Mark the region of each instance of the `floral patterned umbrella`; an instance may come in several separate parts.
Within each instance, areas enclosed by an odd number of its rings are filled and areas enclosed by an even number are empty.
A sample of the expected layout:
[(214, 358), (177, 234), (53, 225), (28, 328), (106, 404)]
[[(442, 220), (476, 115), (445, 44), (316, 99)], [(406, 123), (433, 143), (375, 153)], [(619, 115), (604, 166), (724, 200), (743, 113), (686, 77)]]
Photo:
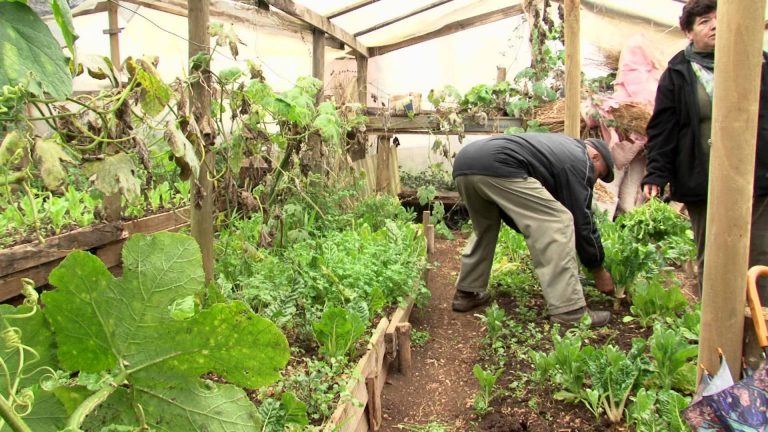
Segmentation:
[[(768, 431), (768, 365), (765, 361), (754, 373), (735, 383), (731, 380), (731, 372), (721, 351), (721, 362), (720, 369), (714, 377), (707, 377), (701, 386), (691, 405), (681, 413), (693, 431), (700, 432), (718, 431), (753, 432), (761, 432)], [(768, 336), (756, 287), (756, 281), (759, 276), (768, 276), (768, 266), (755, 266), (748, 272), (748, 297), (759, 342), (764, 351), (768, 352)]]

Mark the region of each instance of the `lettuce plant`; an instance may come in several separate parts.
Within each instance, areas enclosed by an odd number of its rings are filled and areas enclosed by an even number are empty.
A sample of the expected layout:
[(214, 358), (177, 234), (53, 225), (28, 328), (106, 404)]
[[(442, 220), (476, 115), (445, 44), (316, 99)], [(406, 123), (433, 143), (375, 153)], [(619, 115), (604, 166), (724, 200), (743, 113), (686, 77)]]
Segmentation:
[(688, 306), (688, 301), (682, 293), (678, 284), (674, 284), (668, 288), (664, 286), (665, 280), (658, 275), (654, 277), (637, 282), (631, 291), (632, 295), (632, 305), (630, 308), (631, 313), (637, 318), (642, 326), (648, 327), (658, 320), (663, 320), (668, 318), (673, 319), (684, 313)]

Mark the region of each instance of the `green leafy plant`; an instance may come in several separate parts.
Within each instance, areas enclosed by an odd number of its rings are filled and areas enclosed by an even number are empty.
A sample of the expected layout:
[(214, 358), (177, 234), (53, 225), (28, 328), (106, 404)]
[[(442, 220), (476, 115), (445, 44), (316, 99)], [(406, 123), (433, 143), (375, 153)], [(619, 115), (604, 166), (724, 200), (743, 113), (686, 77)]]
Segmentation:
[(697, 371), (695, 362), (689, 361), (698, 355), (698, 346), (691, 344), (676, 331), (657, 324), (654, 328), (654, 332), (649, 341), (650, 350), (653, 360), (652, 364), (653, 378), (661, 389), (668, 390), (674, 389), (692, 393), (695, 389)]
[(502, 293), (516, 297), (519, 301), (524, 301), (523, 297), (527, 296), (530, 289), (539, 285), (524, 236), (508, 227), (503, 226), (499, 233), (490, 280), (490, 286)]
[(632, 399), (632, 403), (627, 407), (627, 423), (635, 427), (636, 432), (687, 432), (689, 428), (680, 413), (690, 403), (690, 398), (671, 390), (649, 390), (642, 387)]
[(653, 244), (641, 241), (622, 230), (619, 221), (615, 223), (608, 222), (599, 226), (601, 236), (605, 254), (604, 266), (612, 276), (616, 287), (615, 298), (615, 308), (619, 307), (621, 301), (626, 295), (627, 290), (631, 288), (639, 276), (657, 267), (659, 256)]
[(667, 279), (662, 275), (655, 275), (655, 276), (638, 281), (631, 290), (632, 300), (630, 311), (638, 320), (640, 324), (646, 327), (650, 326), (656, 321), (675, 318), (685, 312), (688, 306), (688, 301), (682, 293), (678, 284), (675, 280), (669, 287), (665, 287)]
[(588, 351), (586, 355), (587, 367), (591, 380), (591, 388), (590, 401), (599, 401), (609, 420), (613, 423), (618, 423), (622, 420), (626, 403), (643, 367), (642, 357), (645, 349), (645, 341), (636, 337), (632, 342), (632, 349), (626, 354), (613, 345), (606, 345), (598, 349)]
[(473, 403), (473, 408), (480, 414), (486, 414), (491, 408), (490, 403), (496, 393), (496, 382), (503, 372), (503, 368), (495, 371), (488, 371), (484, 369), (479, 365), (475, 365), (472, 371), (480, 386), (480, 392), (476, 394)]
[(411, 342), (412, 346), (417, 347), (424, 347), (431, 337), (429, 331), (412, 330), (411, 335)]
[(262, 424), (259, 430), (263, 432), (281, 432), (285, 431), (287, 427), (296, 426), (306, 426), (309, 422), (306, 404), (297, 399), (292, 393), (283, 393), (280, 400), (270, 398), (264, 400), (258, 408), (258, 412), (261, 418)]
[(575, 401), (583, 398), (584, 383), (587, 370), (587, 356), (582, 350), (582, 342), (580, 338), (572, 334), (559, 335), (559, 326), (555, 325), (552, 330), (553, 350), (549, 355), (532, 350), (528, 353), (536, 369), (536, 377), (540, 380), (546, 377), (561, 390), (553, 396), (557, 399)]
[[(124, 276), (115, 279), (98, 258), (86, 252), (73, 252), (51, 273), (49, 280), (57, 289), (43, 293), (44, 316), (50, 327), (37, 320), (38, 326), (28, 333), (51, 336), (39, 346), (55, 347), (56, 361), (49, 366), (77, 373), (84, 377), (95, 373), (102, 378), (88, 387), (68, 380), (48, 380), (44, 386), (31, 386), (35, 401), (27, 416), (40, 424), (35, 430), (90, 429), (110, 424), (135, 428), (168, 428), (176, 430), (192, 429), (204, 425), (210, 430), (226, 431), (244, 422), (252, 428), (260, 424), (254, 407), (241, 387), (256, 388), (273, 382), (287, 362), (289, 353), (286, 339), (271, 322), (255, 315), (239, 302), (216, 304), (209, 309), (191, 310), (179, 315), (179, 304), (203, 291), (203, 277), (199, 248), (192, 238), (176, 233), (161, 233), (151, 236), (135, 235), (125, 243), (123, 251)], [(199, 378), (211, 371), (230, 384), (219, 384)], [(35, 350), (40, 359), (51, 359), (51, 352), (41, 348)], [(59, 400), (67, 401), (68, 415)], [(40, 412), (65, 414), (39, 416)], [(25, 415), (14, 419), (23, 422)]]
[(431, 422), (423, 425), (409, 424), (402, 424), (397, 426), (405, 431), (412, 432), (447, 432), (451, 429), (447, 426), (438, 422)]
[(313, 324), (314, 333), (321, 346), (320, 350), (322, 354), (330, 358), (341, 357), (347, 355), (354, 345), (357, 340), (362, 336), (366, 328), (366, 321), (354, 313), (346, 309), (338, 307), (333, 307), (328, 309), (324, 312), (320, 321)]
[(417, 195), (419, 202), (422, 206), (430, 205), (431, 207), (430, 223), (435, 226), (435, 233), (441, 235), (444, 239), (452, 240), (454, 237), (451, 231), (444, 222), (445, 212), (443, 203), (435, 200), (437, 193), (436, 189), (432, 186), (427, 186), (417, 189)]
[(496, 302), (494, 302), (486, 308), (483, 314), (477, 315), (484, 326), (486, 330), (486, 338), (488, 339), (489, 345), (493, 348), (503, 347), (503, 342), (502, 338), (506, 335), (507, 331), (505, 324), (508, 318), (504, 309), (500, 308)]

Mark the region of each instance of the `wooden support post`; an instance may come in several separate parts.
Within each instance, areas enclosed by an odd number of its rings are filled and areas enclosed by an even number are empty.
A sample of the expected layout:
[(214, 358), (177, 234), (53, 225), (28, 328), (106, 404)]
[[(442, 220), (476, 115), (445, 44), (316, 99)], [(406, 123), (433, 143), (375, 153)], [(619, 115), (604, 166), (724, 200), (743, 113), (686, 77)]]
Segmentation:
[[(313, 77), (321, 81), (324, 81), (325, 51), (325, 33), (319, 29), (313, 29), (313, 61), (312, 65), (313, 69)], [(324, 95), (324, 90), (325, 86), (323, 86), (316, 96), (317, 103), (322, 102)]]
[(110, 59), (116, 71), (121, 70), (121, 60), (119, 44), (119, 33), (120, 31), (118, 19), (118, 0), (113, 0), (107, 2), (108, 22), (109, 26), (106, 32), (109, 34), (110, 44)]
[(359, 54), (356, 55), (357, 73), (356, 81), (357, 89), (357, 102), (360, 103), (363, 109), (367, 109), (367, 80), (368, 58)]
[(382, 422), (382, 418), (381, 395), (377, 381), (379, 379), (378, 375), (370, 377), (366, 377), (366, 387), (368, 395), (367, 410), (370, 430), (376, 431), (380, 430)]
[(425, 228), (425, 232), (427, 243), (427, 256), (430, 263), (433, 258), (434, 253), (435, 241), (435, 225), (429, 223)]
[(429, 289), (431, 284), (430, 283), (431, 267), (433, 263), (434, 257), (435, 225), (431, 224), (427, 224), (425, 227), (425, 235), (427, 243), (427, 266), (424, 271), (423, 275), (423, 279), (426, 287)]
[(412, 372), (411, 343), (411, 337), (412, 325), (408, 322), (397, 325), (398, 335), (397, 339), (398, 347), (398, 356), (400, 373), (406, 377), (411, 376)]
[(734, 379), (740, 379), (743, 339), (743, 324), (751, 219), (756, 137), (760, 90), (765, 0), (734, 0), (720, 3), (718, 9), (718, 28), (716, 44), (715, 86), (712, 131), (704, 277), (703, 286), (699, 360), (709, 371), (717, 371), (719, 367), (717, 349), (721, 348), (726, 356)]
[[(215, 131), (210, 117), (211, 95), (211, 79), (210, 72), (203, 72), (200, 80), (193, 82), (191, 86), (192, 92), (191, 103), (192, 113), (201, 131), (200, 137), (204, 142), (196, 144), (195, 148), (202, 146), (206, 147), (205, 156), (201, 161), (200, 171), (196, 180), (192, 180), (191, 195), (191, 229), (192, 235), (200, 245), (203, 262), (206, 284), (213, 281), (214, 260), (213, 237), (213, 199), (212, 170), (215, 164), (215, 156), (211, 149), (215, 139)], [(201, 52), (209, 53), (210, 38), (208, 34), (210, 0), (188, 0), (188, 28), (189, 40), (188, 53), (190, 59)]]
[(580, 0), (565, 0), (565, 9), (564, 35), (566, 54), (565, 65), (566, 73), (565, 86), (566, 104), (565, 123), (564, 130), (565, 134), (576, 139), (580, 137), (580, 104), (581, 100), (580, 96), (581, 74), (580, 33)]
[(390, 149), (390, 163), (389, 167), (391, 179), (390, 180), (390, 192), (395, 196), (401, 192), (401, 186), (399, 173), (399, 159), (398, 154), (399, 140), (393, 140), (393, 144)]
[[(120, 31), (118, 19), (118, 5), (117, 0), (107, 2), (108, 29), (103, 32), (109, 35), (110, 45), (110, 59), (116, 73), (121, 70), (121, 60), (119, 44), (119, 33)], [(119, 191), (114, 193), (105, 195), (104, 200), (102, 205), (105, 213), (105, 217), (108, 222), (117, 222), (121, 220), (122, 212), (122, 208), (121, 204), (122, 196)], [(115, 146), (110, 144), (108, 151), (115, 151)]]
[[(422, 212), (422, 223), (424, 226), (425, 227), (430, 224), (431, 216), (431, 212), (428, 210), (426, 210)], [(426, 234), (426, 229), (425, 231), (425, 236)]]
[(377, 145), (377, 156), (376, 179), (376, 191), (382, 193), (389, 192), (390, 188), (390, 156), (391, 136), (387, 135), (379, 135)]
[(507, 68), (502, 66), (497, 66), (497, 75), (496, 82), (497, 84), (506, 81), (507, 77)]

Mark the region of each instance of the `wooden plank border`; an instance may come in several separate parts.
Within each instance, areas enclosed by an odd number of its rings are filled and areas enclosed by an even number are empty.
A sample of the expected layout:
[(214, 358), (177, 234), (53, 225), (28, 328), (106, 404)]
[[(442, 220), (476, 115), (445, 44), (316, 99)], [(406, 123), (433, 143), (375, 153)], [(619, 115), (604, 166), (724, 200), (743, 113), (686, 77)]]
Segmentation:
[(36, 288), (48, 284), (48, 275), (68, 253), (74, 250), (89, 250), (104, 261), (107, 268), (118, 266), (123, 243), (130, 235), (138, 233), (150, 234), (161, 231), (176, 231), (189, 225), (189, 208), (185, 207), (123, 223), (106, 223), (80, 229), (47, 239), (45, 243), (38, 242), (21, 245), (0, 251), (0, 302), (21, 295), (21, 278), (33, 280)]

